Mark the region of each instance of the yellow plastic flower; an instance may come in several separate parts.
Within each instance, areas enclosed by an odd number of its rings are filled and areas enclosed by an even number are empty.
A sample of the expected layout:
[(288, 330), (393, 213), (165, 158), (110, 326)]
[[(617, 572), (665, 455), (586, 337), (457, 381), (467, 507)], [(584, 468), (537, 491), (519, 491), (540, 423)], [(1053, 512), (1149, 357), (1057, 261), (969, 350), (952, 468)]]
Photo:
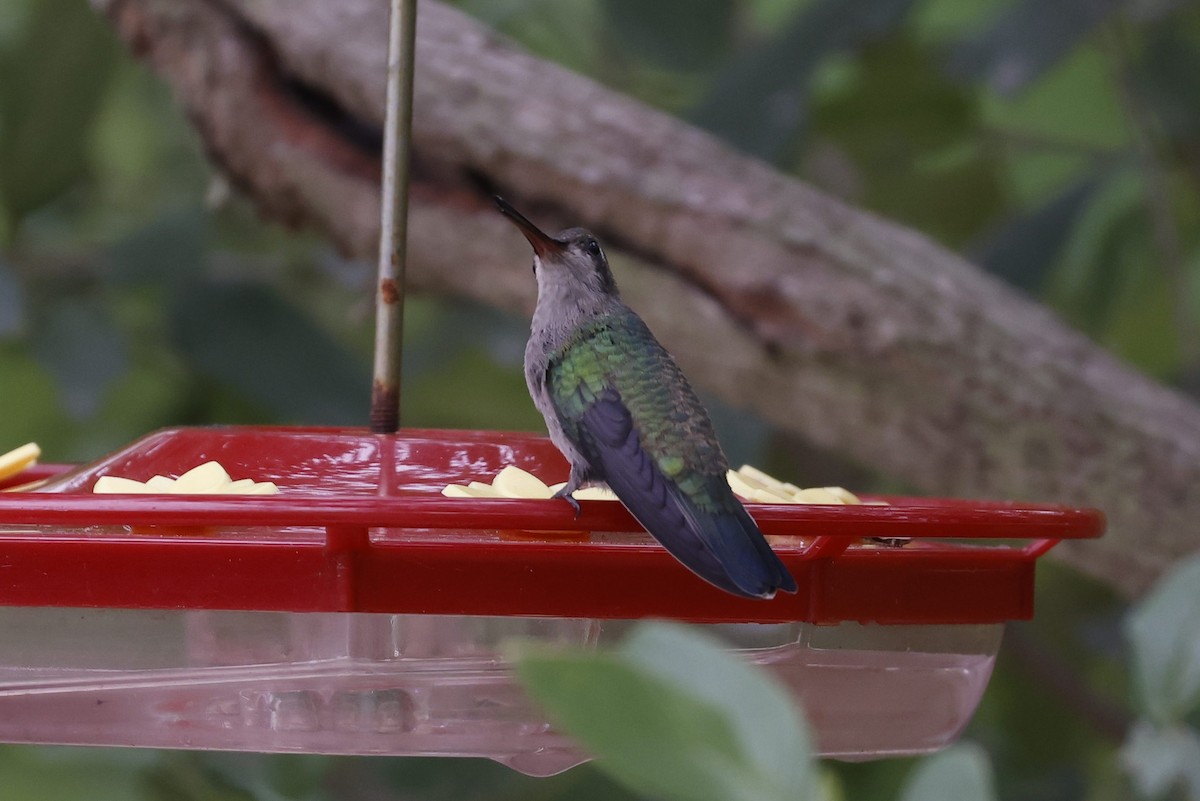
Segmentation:
[(36, 464), (41, 455), (41, 448), (35, 443), (30, 443), (0, 455), (0, 481), (16, 476)]
[(248, 478), (233, 481), (225, 469), (217, 461), (210, 461), (185, 472), (175, 480), (158, 474), (145, 482), (114, 476), (101, 476), (92, 488), (95, 494), (189, 494), (234, 495), (269, 495), (278, 493), (278, 487), (272, 482), (257, 482)]
[[(547, 485), (535, 476), (520, 468), (510, 465), (502, 469), (493, 480), (491, 484), (475, 481), (465, 485), (452, 484), (445, 487), (441, 493), (448, 497), (549, 499), (565, 484)], [(585, 488), (572, 493), (577, 500), (616, 500), (616, 496), (610, 491), (604, 488)]]
[[(857, 496), (841, 487), (827, 487), (803, 489), (791, 484), (780, 481), (749, 465), (744, 465), (738, 471), (728, 470), (727, 478), (734, 492), (747, 501), (776, 504), (833, 504), (846, 505), (863, 503)], [(525, 470), (510, 465), (502, 469), (490, 484), (474, 481), (466, 485), (450, 484), (441, 491), (447, 497), (472, 498), (515, 498), (544, 499), (552, 497), (564, 484), (548, 485)], [(581, 500), (616, 500), (616, 495), (606, 488), (587, 488), (574, 492), (574, 498)]]

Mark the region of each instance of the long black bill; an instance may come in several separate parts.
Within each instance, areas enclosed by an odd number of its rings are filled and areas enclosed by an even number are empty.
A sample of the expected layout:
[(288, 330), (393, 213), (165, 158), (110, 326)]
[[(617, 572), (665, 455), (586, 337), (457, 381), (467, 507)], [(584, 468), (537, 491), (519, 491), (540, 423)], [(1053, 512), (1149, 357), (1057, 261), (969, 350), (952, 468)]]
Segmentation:
[(529, 242), (539, 257), (544, 257), (549, 253), (558, 252), (563, 249), (564, 244), (541, 230), (500, 196), (494, 196), (495, 201), (501, 213), (511, 220), (521, 231)]

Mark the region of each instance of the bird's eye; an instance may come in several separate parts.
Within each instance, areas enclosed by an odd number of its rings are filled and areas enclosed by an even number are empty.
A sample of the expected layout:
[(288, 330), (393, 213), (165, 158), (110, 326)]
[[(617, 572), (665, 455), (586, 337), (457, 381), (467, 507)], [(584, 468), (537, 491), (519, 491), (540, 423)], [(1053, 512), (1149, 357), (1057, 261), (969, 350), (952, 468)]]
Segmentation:
[(598, 243), (595, 239), (589, 238), (583, 242), (582, 246), (584, 251), (593, 256), (599, 256), (601, 252), (601, 249)]

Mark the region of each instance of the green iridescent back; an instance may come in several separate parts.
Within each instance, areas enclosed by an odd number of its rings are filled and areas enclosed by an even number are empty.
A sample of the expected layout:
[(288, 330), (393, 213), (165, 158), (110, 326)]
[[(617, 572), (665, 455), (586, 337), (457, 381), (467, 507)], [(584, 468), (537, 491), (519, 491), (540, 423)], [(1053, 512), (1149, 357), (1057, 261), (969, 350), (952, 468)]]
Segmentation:
[[(567, 436), (575, 443), (581, 443), (580, 421), (585, 411), (605, 390), (615, 390), (630, 413), (644, 450), (653, 458), (660, 471), (673, 482), (702, 509), (725, 510), (733, 500), (724, 477), (729, 465), (718, 443), (709, 416), (675, 362), (640, 319), (626, 308), (588, 320), (560, 350), (551, 355), (546, 382)], [(713, 492), (713, 481), (724, 487), (726, 492)]]

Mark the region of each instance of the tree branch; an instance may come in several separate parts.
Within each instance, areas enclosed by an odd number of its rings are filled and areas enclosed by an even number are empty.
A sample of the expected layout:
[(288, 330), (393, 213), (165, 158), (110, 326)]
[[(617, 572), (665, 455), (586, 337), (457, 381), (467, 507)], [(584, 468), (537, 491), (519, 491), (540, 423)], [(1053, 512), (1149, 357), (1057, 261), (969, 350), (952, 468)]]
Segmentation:
[[(730, 150), (701, 131), (525, 53), (479, 23), (431, 0), (422, 0), (419, 19), (409, 280), (417, 288), (454, 293), (527, 314), (534, 297), (527, 246), (491, 208), (482, 185), (513, 197), (540, 221), (587, 225), (609, 242), (622, 290), (697, 383), (824, 447), (842, 452), (932, 493), (1046, 500), (1099, 506), (1109, 514), (1111, 531), (1103, 541), (1056, 548), (1061, 558), (1134, 594), (1179, 556), (1200, 546), (1200, 409), (1121, 364), (1050, 314), (918, 234), (856, 210)], [(386, 4), (369, 0), (108, 0), (102, 5), (123, 39), (171, 85), (216, 163), (269, 217), (322, 230), (348, 252), (367, 257), (375, 251), (378, 223), (378, 138), (384, 92)]]

